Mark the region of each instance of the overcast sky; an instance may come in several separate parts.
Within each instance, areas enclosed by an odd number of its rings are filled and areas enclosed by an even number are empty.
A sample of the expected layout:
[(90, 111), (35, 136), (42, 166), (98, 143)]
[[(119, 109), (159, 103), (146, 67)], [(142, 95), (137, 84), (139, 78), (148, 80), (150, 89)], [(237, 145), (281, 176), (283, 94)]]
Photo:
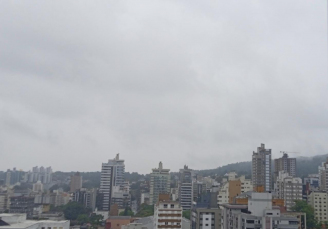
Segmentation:
[(194, 169), (208, 169), (235, 162), (251, 160), (252, 152), (262, 143), (273, 150), (273, 158), (280, 156), (279, 151), (293, 151), (300, 152), (299, 156), (309, 156), (328, 153), (328, 101), (327, 52), (327, 1), (292, 0), (204, 1), (195, 0), (179, 1), (132, 1), (5, 1), (0, 1), (0, 171), (12, 168), (27, 170), (34, 166), (52, 166), (55, 171), (99, 171), (102, 163), (113, 158), (118, 151), (126, 163), (126, 171), (148, 173), (162, 161), (165, 168), (175, 171), (187, 164)]

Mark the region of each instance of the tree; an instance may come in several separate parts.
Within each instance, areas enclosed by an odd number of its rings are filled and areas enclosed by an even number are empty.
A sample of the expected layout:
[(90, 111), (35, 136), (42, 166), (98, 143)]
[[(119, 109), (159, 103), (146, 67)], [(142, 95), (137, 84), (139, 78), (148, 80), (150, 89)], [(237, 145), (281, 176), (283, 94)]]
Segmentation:
[(191, 212), (190, 210), (185, 210), (187, 211), (183, 211), (183, 217), (190, 220), (190, 216)]
[(132, 210), (130, 209), (132, 208), (126, 207), (124, 211), (119, 214), (121, 216), (134, 216), (134, 214)]
[(305, 201), (301, 200), (297, 200), (296, 202), (295, 200), (295, 204), (292, 208), (292, 211), (298, 212), (302, 212), (306, 213), (306, 225), (308, 229), (320, 229), (321, 227), (314, 215), (314, 210), (312, 206), (310, 205)]
[(140, 210), (136, 215), (136, 217), (144, 217), (153, 216), (154, 214), (154, 205), (150, 205), (142, 204)]
[(77, 219), (79, 215), (89, 214), (91, 211), (91, 210), (86, 208), (81, 204), (77, 202), (70, 202), (64, 206), (63, 209), (64, 214), (66, 219), (69, 220), (75, 220)]
[(82, 225), (89, 222), (90, 219), (89, 219), (88, 215), (84, 214), (80, 214), (82, 215), (78, 215), (77, 220), (80, 225)]

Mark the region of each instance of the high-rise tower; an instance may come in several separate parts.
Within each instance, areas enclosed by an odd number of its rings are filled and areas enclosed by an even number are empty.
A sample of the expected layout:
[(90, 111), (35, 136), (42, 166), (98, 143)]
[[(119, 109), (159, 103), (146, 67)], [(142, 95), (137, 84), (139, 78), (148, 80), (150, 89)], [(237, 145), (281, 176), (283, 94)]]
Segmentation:
[(253, 151), (252, 160), (252, 182), (254, 190), (255, 191), (262, 192), (267, 191), (271, 191), (272, 182), (271, 173), (271, 149), (265, 149), (265, 145), (261, 143), (261, 146), (257, 148), (257, 152)]
[(159, 168), (152, 169), (152, 173), (150, 175), (150, 204), (152, 205), (157, 203), (159, 199), (159, 194), (166, 194), (170, 193), (170, 176), (169, 169), (163, 169), (163, 165), (161, 161), (159, 164)]
[(108, 162), (106, 163), (102, 163), (101, 176), (101, 180), (99, 192), (101, 196), (101, 200), (99, 206), (98, 205), (98, 210), (106, 211), (110, 210), (112, 194), (113, 194), (113, 186), (122, 186), (124, 183), (124, 177), (125, 169), (124, 160), (120, 160), (119, 158), (119, 154), (117, 154), (115, 158), (112, 160), (108, 160)]

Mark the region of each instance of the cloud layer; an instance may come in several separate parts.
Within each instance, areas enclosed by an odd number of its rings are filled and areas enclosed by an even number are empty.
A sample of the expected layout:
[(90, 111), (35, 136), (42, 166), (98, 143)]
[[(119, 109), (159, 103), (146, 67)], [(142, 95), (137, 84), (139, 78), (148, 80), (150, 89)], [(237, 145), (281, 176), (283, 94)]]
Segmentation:
[(327, 37), (327, 2), (298, 0), (242, 1), (150, 1), (2, 1), (0, 9), (0, 153), (0, 170), (16, 167), (26, 170), (36, 165), (52, 166), (55, 170), (72, 171), (89, 171), (100, 170), (101, 164), (119, 153), (126, 161), (126, 170), (148, 173), (163, 160), (164, 166), (176, 171), (185, 164), (194, 169), (207, 169), (234, 162), (250, 160), (252, 151), (262, 143), (273, 149), (274, 157), (279, 157), (279, 151), (297, 151), (306, 156), (327, 153), (328, 116)]

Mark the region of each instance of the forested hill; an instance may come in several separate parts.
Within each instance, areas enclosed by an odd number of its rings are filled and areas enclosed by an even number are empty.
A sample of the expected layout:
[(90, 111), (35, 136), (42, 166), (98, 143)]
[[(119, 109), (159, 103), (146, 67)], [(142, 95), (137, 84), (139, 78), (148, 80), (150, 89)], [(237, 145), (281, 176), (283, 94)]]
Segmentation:
[[(205, 170), (201, 170), (198, 172), (204, 176), (210, 176), (214, 175), (223, 176), (228, 172), (233, 171), (240, 175), (244, 174), (248, 178), (252, 177), (251, 176), (251, 161), (247, 161), (249, 162), (242, 162), (234, 163), (219, 167), (215, 169)], [(297, 158), (297, 176), (302, 178), (310, 174), (318, 173), (318, 166), (322, 164), (321, 163), (326, 161), (328, 154), (324, 154), (326, 155), (320, 155), (312, 157), (301, 157)]]

